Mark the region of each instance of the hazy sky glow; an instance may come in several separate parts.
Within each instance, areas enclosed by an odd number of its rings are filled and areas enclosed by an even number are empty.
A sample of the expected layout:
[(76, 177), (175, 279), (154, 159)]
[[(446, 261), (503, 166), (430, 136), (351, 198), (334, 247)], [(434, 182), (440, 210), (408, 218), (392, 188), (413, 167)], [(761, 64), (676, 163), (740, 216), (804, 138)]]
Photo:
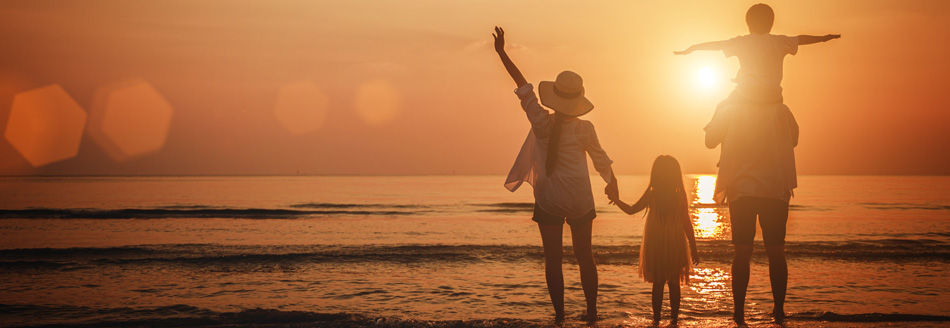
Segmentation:
[[(506, 174), (529, 128), (512, 90), (514, 86), (490, 46), (492, 26), (504, 26), (510, 45), (509, 53), (531, 83), (551, 79), (567, 68), (581, 74), (595, 109), (585, 117), (595, 123), (601, 142), (621, 174), (645, 174), (658, 154), (674, 155), (688, 173), (714, 173), (719, 150), (705, 150), (702, 129), (719, 101), (731, 91), (738, 60), (713, 52), (674, 57), (671, 52), (699, 42), (725, 39), (747, 33), (743, 13), (754, 1), (715, 2), (703, 1), (545, 1), (284, 1), (6, 1), (0, 11), (0, 130), (6, 131), (14, 95), (55, 83), (90, 115), (76, 157), (35, 168), (5, 138), (0, 140), (0, 174), (452, 174)], [(773, 34), (843, 34), (842, 39), (804, 47), (785, 60), (785, 98), (802, 128), (796, 155), (800, 174), (950, 174), (950, 62), (950, 1), (853, 1), (771, 1), (777, 15)], [(140, 100), (144, 107), (155, 109), (137, 142), (110, 140), (117, 132), (102, 127), (134, 121), (127, 113), (103, 116), (109, 106), (101, 97), (131, 84), (132, 90), (110, 98), (118, 108)], [(108, 117), (126, 117), (117, 124)]]

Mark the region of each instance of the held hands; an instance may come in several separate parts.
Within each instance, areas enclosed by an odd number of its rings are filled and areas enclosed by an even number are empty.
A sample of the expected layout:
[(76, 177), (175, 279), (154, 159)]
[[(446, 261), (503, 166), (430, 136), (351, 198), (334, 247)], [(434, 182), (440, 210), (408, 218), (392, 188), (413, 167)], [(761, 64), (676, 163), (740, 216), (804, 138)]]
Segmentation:
[(494, 39), (494, 47), (496, 52), (500, 53), (504, 52), (505, 41), (504, 38), (504, 31), (501, 27), (495, 26), (495, 31), (492, 35)]
[(616, 179), (611, 182), (605, 188), (605, 193), (607, 196), (609, 200), (609, 204), (615, 204), (619, 199), (619, 190)]

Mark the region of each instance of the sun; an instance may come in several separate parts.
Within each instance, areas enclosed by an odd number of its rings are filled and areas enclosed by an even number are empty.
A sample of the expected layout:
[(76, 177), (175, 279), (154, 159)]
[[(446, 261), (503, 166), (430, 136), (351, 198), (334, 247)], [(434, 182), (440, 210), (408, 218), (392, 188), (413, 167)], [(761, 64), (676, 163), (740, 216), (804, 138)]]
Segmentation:
[(716, 74), (711, 68), (707, 67), (702, 67), (697, 73), (697, 79), (699, 84), (705, 88), (709, 88), (713, 87), (716, 83), (717, 79)]

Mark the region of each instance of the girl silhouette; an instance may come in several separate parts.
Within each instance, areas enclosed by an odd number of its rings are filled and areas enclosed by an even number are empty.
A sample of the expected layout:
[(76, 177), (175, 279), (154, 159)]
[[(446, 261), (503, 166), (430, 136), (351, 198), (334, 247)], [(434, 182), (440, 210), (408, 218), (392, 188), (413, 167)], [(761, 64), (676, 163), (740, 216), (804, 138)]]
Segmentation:
[(688, 212), (688, 206), (679, 163), (674, 157), (663, 155), (656, 158), (652, 167), (649, 185), (638, 201), (631, 206), (616, 198), (611, 198), (611, 203), (616, 204), (621, 210), (631, 215), (648, 208), (640, 252), (638, 274), (647, 282), (653, 282), (652, 297), (653, 317), (655, 325), (660, 323), (664, 283), (670, 288), (671, 326), (678, 323), (680, 296), (680, 281), (687, 283), (692, 269), (689, 263), (698, 264), (698, 258), (694, 233)]

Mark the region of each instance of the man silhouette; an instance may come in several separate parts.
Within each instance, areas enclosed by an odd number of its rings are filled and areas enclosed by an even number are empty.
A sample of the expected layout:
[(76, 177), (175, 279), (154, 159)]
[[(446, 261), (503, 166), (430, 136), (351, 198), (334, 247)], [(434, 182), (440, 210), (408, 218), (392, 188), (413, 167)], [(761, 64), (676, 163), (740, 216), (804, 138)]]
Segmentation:
[(793, 189), (797, 187), (794, 152), (798, 142), (799, 129), (794, 117), (783, 101), (781, 84), (784, 56), (797, 54), (798, 46), (836, 39), (841, 35), (812, 36), (808, 35), (790, 36), (769, 34), (774, 21), (774, 12), (767, 4), (755, 4), (747, 10), (746, 19), (750, 34), (727, 40), (696, 44), (673, 54), (684, 55), (696, 50), (722, 50), (727, 57), (736, 56), (740, 62), (740, 69), (735, 79), (736, 87), (730, 96), (718, 105), (712, 120), (704, 129), (706, 146), (712, 149), (722, 144), (716, 188), (716, 200), (723, 203), (728, 199), (735, 252), (733, 267), (734, 321), (744, 324), (744, 303), (749, 281), (750, 263), (756, 229), (755, 224), (758, 219), (769, 260), (769, 271), (774, 304), (773, 314), (778, 323), (784, 319), (784, 304), (787, 286), (787, 266), (784, 249), (789, 203)]

